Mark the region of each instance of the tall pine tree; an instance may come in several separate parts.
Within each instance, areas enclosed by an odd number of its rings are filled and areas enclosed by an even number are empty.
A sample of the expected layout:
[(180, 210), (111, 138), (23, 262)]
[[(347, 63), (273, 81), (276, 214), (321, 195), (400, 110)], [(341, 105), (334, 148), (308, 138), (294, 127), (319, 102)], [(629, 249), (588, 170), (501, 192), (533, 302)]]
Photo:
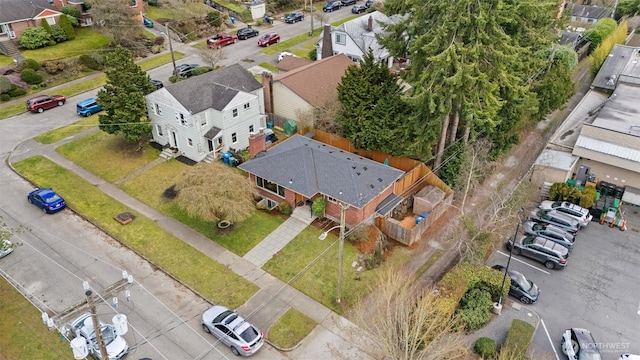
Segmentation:
[(151, 136), (151, 126), (149, 122), (144, 95), (148, 94), (155, 90), (150, 78), (138, 65), (133, 62), (130, 52), (123, 48), (119, 47), (105, 56), (106, 65), (110, 69), (106, 72), (107, 82), (98, 93), (98, 103), (104, 108), (104, 113), (99, 116), (100, 129), (110, 134), (116, 134), (123, 133), (127, 141), (133, 143), (137, 142), (141, 144)]

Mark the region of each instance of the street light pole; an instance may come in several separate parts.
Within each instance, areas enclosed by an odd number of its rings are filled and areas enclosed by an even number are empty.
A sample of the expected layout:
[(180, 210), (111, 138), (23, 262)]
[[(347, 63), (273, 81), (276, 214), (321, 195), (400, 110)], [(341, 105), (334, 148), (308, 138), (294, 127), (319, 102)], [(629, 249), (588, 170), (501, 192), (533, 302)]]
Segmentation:
[(519, 208), (518, 215), (517, 214), (518, 220), (516, 228), (513, 239), (513, 243), (509, 248), (509, 255), (507, 264), (504, 272), (499, 298), (497, 305), (498, 308), (501, 308), (502, 302), (502, 295), (504, 291), (504, 287), (506, 280), (510, 263), (512, 256), (513, 251), (513, 247), (515, 243), (516, 237), (518, 233), (521, 221), (520, 217), (524, 210), (523, 208)]
[(167, 21), (165, 24), (165, 32), (167, 33), (162, 32), (161, 34), (163, 34), (168, 40), (170, 52), (174, 70), (173, 74), (176, 75), (176, 66), (174, 53), (172, 47), (172, 42), (169, 30), (169, 24)]
[(313, 9), (314, 11), (313, 4), (313, 0), (310, 0), (310, 19), (311, 17), (310, 25), (310, 29), (309, 36), (312, 36), (313, 34)]

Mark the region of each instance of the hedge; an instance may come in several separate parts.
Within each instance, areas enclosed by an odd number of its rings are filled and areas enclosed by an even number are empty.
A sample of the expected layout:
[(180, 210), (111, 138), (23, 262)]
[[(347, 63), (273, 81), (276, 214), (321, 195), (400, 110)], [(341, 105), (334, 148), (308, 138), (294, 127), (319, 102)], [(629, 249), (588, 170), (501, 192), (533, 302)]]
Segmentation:
[(510, 359), (526, 359), (526, 353), (530, 345), (536, 327), (525, 321), (516, 319), (514, 319), (510, 327), (505, 341), (501, 348), (501, 352), (506, 352), (510, 354)]
[[(468, 263), (460, 263), (445, 275), (438, 284), (438, 289), (440, 293), (438, 300), (438, 308), (445, 314), (452, 316), (456, 310), (461, 299), (466, 294), (468, 290), (482, 284), (488, 289), (492, 296), (498, 298), (500, 291), (500, 287), (504, 277), (503, 273), (495, 270), (484, 265), (479, 265)], [(507, 296), (510, 285), (510, 278), (506, 277), (505, 284), (502, 295), (503, 298)]]

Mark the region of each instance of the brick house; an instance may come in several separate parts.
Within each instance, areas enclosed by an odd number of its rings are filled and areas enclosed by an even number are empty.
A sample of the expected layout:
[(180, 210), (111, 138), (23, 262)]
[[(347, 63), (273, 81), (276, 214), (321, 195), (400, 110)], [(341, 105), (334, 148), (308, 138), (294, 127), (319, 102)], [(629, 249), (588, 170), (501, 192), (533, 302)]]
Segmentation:
[(0, 0), (0, 53), (4, 55), (11, 55), (11, 49), (14, 49), (17, 39), (24, 30), (30, 27), (39, 27), (42, 21), (47, 21), (50, 25), (57, 24), (61, 13), (54, 8), (47, 0), (32, 0), (28, 1), (20, 0)]

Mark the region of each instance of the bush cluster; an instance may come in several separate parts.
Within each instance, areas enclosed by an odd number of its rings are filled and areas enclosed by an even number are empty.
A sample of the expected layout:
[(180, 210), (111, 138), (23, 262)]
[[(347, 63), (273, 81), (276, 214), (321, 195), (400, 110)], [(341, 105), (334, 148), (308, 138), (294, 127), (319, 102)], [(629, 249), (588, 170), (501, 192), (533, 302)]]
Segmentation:
[(549, 190), (549, 199), (553, 201), (567, 201), (588, 209), (592, 207), (595, 203), (596, 195), (596, 189), (591, 186), (586, 186), (581, 190), (575, 187), (571, 186), (564, 182), (559, 182), (552, 185)]
[(40, 84), (43, 80), (42, 76), (39, 75), (35, 70), (28, 68), (26, 68), (21, 71), (20, 75), (21, 79), (27, 83), (32, 85), (35, 84)]
[(52, 40), (53, 39), (56, 43), (60, 43), (63, 42), (67, 40), (67, 34), (63, 28), (59, 25), (55, 24), (50, 26)]
[(4, 94), (9, 92), (12, 88), (12, 84), (10, 80), (6, 77), (2, 75), (0, 75), (0, 94)]
[(283, 201), (278, 204), (278, 208), (281, 213), (285, 215), (289, 215), (292, 213), (292, 209), (290, 205), (285, 201)]
[(323, 217), (324, 215), (326, 204), (326, 200), (321, 197), (317, 197), (313, 202), (311, 208), (313, 216), (319, 217)]
[(462, 324), (466, 330), (477, 330), (484, 326), (491, 318), (490, 307), (491, 309), (493, 303), (489, 292), (479, 287), (476, 287), (469, 290), (462, 298), (457, 313)]
[(490, 359), (494, 357), (496, 352), (497, 347), (496, 343), (493, 339), (485, 337), (481, 337), (475, 342), (474, 347), (474, 351), (483, 358), (488, 358)]
[(26, 49), (35, 49), (47, 46), (51, 43), (50, 42), (51, 36), (48, 31), (41, 27), (30, 27), (23, 31), (19, 38), (19, 42), (22, 47)]
[(44, 65), (45, 70), (50, 74), (54, 74), (65, 69), (65, 63), (61, 61), (53, 60), (55, 61), (47, 61)]
[(13, 98), (24, 96), (27, 92), (26, 90), (21, 87), (13, 85), (12, 88), (13, 89), (9, 91), (8, 95)]
[(82, 66), (87, 69), (94, 70), (102, 70), (104, 67), (104, 60), (102, 56), (98, 55), (99, 56), (94, 56), (94, 54), (89, 54), (91, 55), (84, 54), (79, 57), (78, 60), (81, 66)]
[(23, 60), (22, 65), (21, 63), (22, 69), (23, 69), (27, 68), (32, 69), (35, 71), (37, 71), (41, 69), (42, 68), (41, 64), (37, 61), (36, 60), (27, 58), (28, 59)]
[(194, 76), (196, 76), (201, 75), (208, 72), (213, 71), (213, 68), (208, 66), (201, 66), (192, 70), (193, 77)]

